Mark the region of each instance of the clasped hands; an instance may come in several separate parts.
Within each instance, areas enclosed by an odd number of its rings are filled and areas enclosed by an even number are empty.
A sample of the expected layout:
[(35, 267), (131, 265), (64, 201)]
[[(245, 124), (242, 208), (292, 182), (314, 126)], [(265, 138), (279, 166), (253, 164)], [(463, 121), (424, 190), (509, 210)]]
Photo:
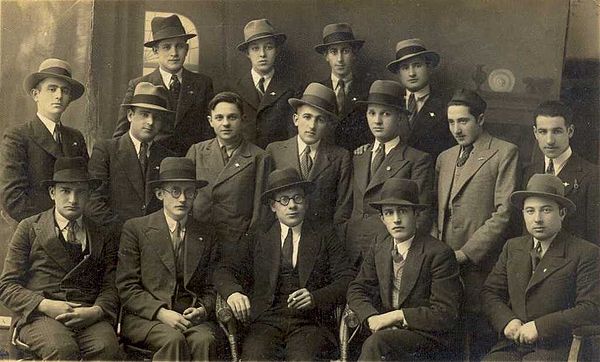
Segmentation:
[(159, 321), (171, 327), (179, 330), (183, 332), (189, 328), (202, 323), (206, 318), (207, 314), (204, 307), (189, 307), (181, 314), (175, 311), (164, 308), (160, 308), (156, 317)]
[(53, 318), (68, 327), (75, 329), (79, 329), (87, 327), (99, 321), (104, 317), (104, 313), (101, 307), (97, 306), (83, 307), (81, 303), (77, 303), (50, 299), (45, 299), (38, 305), (37, 309), (49, 317)]
[[(248, 297), (242, 293), (236, 292), (230, 295), (227, 299), (227, 303), (231, 309), (236, 319), (240, 320), (243, 323), (249, 322), (251, 305)], [(293, 292), (294, 293), (289, 294), (287, 301), (287, 307), (291, 309), (304, 310), (309, 310), (314, 308), (314, 301), (311, 293), (306, 288), (302, 288)]]
[(538, 340), (538, 332), (534, 321), (531, 321), (524, 324), (521, 320), (517, 319), (513, 319), (508, 323), (504, 329), (504, 334), (506, 338), (512, 340), (516, 343), (523, 344), (532, 344)]

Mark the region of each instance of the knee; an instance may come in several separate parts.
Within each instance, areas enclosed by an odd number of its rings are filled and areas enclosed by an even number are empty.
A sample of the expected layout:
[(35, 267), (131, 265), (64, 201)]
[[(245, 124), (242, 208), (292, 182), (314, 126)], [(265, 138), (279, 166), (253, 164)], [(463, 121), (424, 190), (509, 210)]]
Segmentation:
[(46, 345), (41, 348), (39, 352), (40, 356), (38, 356), (44, 360), (80, 360), (80, 351), (79, 346), (76, 341), (72, 338), (63, 338), (51, 341)]
[(123, 356), (116, 336), (111, 337), (107, 336), (106, 338), (97, 339), (87, 348), (86, 353), (86, 359), (101, 360), (120, 360)]
[(169, 333), (165, 334), (164, 339), (164, 346), (183, 346), (187, 344), (186, 338), (185, 337), (182, 333), (178, 331), (173, 329), (174, 330)]

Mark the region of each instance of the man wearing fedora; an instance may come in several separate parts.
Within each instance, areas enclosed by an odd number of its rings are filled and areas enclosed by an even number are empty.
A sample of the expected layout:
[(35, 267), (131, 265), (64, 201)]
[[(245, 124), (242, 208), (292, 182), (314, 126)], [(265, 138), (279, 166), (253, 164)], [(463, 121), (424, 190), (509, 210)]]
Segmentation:
[[(149, 82), (157, 86), (162, 86), (168, 90), (168, 109), (175, 112), (174, 121), (165, 124), (156, 138), (156, 141), (180, 156), (184, 155), (192, 144), (214, 137), (212, 131), (205, 121), (206, 117), (207, 104), (213, 95), (213, 88), (212, 79), (203, 74), (189, 71), (183, 65), (189, 49), (188, 39), (192, 38), (197, 35), (186, 33), (177, 14), (166, 17), (153, 17), (151, 24), (153, 40), (145, 43), (145, 47), (150, 48), (157, 57), (159, 67), (149, 74), (130, 81), (122, 104), (130, 104), (137, 84), (141, 82)], [(121, 107), (113, 137), (117, 138), (126, 133), (130, 125), (125, 108)]]
[(571, 149), (570, 141), (574, 133), (573, 113), (569, 106), (559, 101), (546, 101), (539, 105), (534, 114), (534, 123), (533, 132), (543, 156), (538, 153), (534, 154), (534, 160), (524, 168), (523, 181), (526, 182), (534, 173), (549, 173), (557, 176), (562, 180), (565, 187), (565, 194), (577, 207), (577, 214), (567, 214), (563, 224), (564, 229), (577, 236), (596, 244), (600, 246), (600, 174), (598, 166), (587, 161)]
[(53, 177), (42, 182), (54, 204), (53, 208), (27, 218), (20, 222), (8, 246), (8, 250), (0, 283), (0, 301), (14, 312), (13, 325), (14, 335), (20, 342), (26, 344), (37, 357), (46, 360), (115, 360), (121, 358), (118, 341), (113, 328), (118, 310), (118, 298), (114, 279), (117, 260), (118, 235), (107, 228), (99, 226), (83, 215), (91, 190), (99, 185), (100, 181), (89, 177), (85, 159), (81, 157), (60, 157), (55, 161)]
[[(362, 254), (367, 251), (378, 233), (385, 233), (385, 227), (379, 220), (380, 213), (377, 209), (371, 206), (370, 202), (379, 199), (385, 181), (393, 177), (411, 179), (418, 184), (420, 204), (431, 205), (432, 201), (433, 179), (433, 163), (429, 155), (413, 148), (404, 143), (398, 135), (402, 123), (406, 121), (406, 112), (401, 98), (402, 88), (398, 82), (385, 80), (377, 80), (371, 86), (367, 100), (357, 102), (367, 105), (366, 116), (370, 129), (375, 141), (367, 146), (364, 153), (354, 156), (352, 181), (353, 195), (353, 206), (351, 217), (347, 223), (346, 234), (346, 246), (352, 261), (359, 265)], [(426, 233), (430, 230), (431, 220), (429, 212), (425, 211), (419, 214), (418, 225), (419, 233)]]
[(418, 187), (415, 181), (390, 177), (384, 184), (379, 200), (371, 202), (371, 206), (379, 210), (381, 221), (387, 230), (385, 236), (377, 236), (366, 255), (356, 279), (350, 285), (348, 291), (348, 305), (371, 332), (363, 344), (359, 361), (431, 359), (439, 358), (449, 350), (455, 349), (456, 340), (453, 332), (458, 324), (462, 293), (458, 267), (453, 251), (444, 243), (428, 235), (416, 235), (418, 213), (427, 209), (429, 205), (420, 204)]
[(356, 39), (350, 24), (346, 23), (327, 24), (323, 30), (323, 42), (313, 48), (322, 55), (330, 68), (330, 76), (326, 79), (319, 82), (335, 91), (336, 97), (335, 102), (338, 121), (329, 134), (327, 140), (351, 151), (360, 146), (372, 140), (364, 113), (355, 107), (356, 101), (366, 99), (371, 82), (358, 72), (355, 67), (360, 50), (364, 44), (364, 40)]
[(472, 334), (469, 352), (473, 358), (480, 358), (494, 342), (495, 337), (482, 315), (479, 294), (485, 279), (495, 263), (505, 241), (511, 213), (508, 197), (518, 186), (518, 150), (516, 146), (492, 136), (484, 128), (486, 103), (475, 91), (460, 89), (455, 92), (447, 107), (447, 116), (449, 129), (459, 144), (439, 154), (436, 164), (437, 198), (438, 213), (437, 222), (432, 231), (432, 235), (445, 242), (454, 250), (460, 266), (461, 277), (464, 284), (467, 303), (464, 308), (465, 314), (465, 331)]
[(289, 98), (296, 96), (299, 87), (293, 79), (281, 69), (275, 67), (277, 58), (286, 39), (286, 35), (275, 30), (268, 19), (259, 19), (248, 22), (244, 28), (244, 41), (237, 46), (238, 50), (246, 55), (251, 64), (251, 69), (238, 79), (234, 88), (244, 101), (244, 114), (246, 118), (243, 129), (245, 139), (264, 149), (269, 143), (286, 139), (292, 134), (293, 128), (291, 124), (292, 112), (287, 103)]
[(485, 282), (481, 295), (484, 311), (501, 338), (484, 360), (491, 361), (550, 361), (567, 360), (574, 327), (600, 323), (600, 248), (563, 230), (562, 224), (566, 216), (576, 211), (576, 206), (565, 194), (565, 186), (559, 177), (548, 174), (534, 174), (529, 181), (525, 190), (512, 193), (510, 199), (514, 206), (521, 209), (526, 227), (529, 234), (507, 241), (495, 266)]
[(335, 225), (340, 240), (344, 240), (345, 223), (350, 216), (351, 206), (351, 184), (352, 168), (350, 152), (341, 147), (322, 141), (325, 135), (335, 122), (337, 118), (335, 107), (335, 94), (330, 88), (318, 83), (311, 83), (307, 87), (301, 98), (290, 98), (289, 103), (294, 110), (293, 121), (298, 130), (298, 135), (287, 140), (273, 143), (266, 148), (270, 169), (295, 168), (304, 180), (311, 181), (314, 185), (314, 190), (309, 196), (309, 208), (305, 218), (315, 224)]
[(244, 237), (235, 252), (225, 254), (221, 263), (215, 272), (214, 280), (218, 291), (226, 299), (236, 318), (247, 325), (242, 351), (242, 360), (296, 360), (309, 361), (331, 357), (326, 353), (334, 349), (336, 339), (330, 329), (335, 327), (334, 308), (345, 303), (345, 292), (353, 274), (342, 244), (337, 239), (332, 227), (316, 226), (304, 218), (309, 206), (308, 194), (314, 189), (314, 183), (302, 179), (294, 168), (273, 171), (269, 176), (266, 190), (262, 196), (263, 203), (268, 203), (278, 220), (267, 228), (258, 228)]
[(165, 89), (161, 86), (156, 86), (148, 82), (141, 82), (136, 85), (135, 91), (130, 103), (121, 105), (127, 109), (127, 118), (130, 124), (129, 131), (118, 138), (102, 140), (95, 144), (88, 166), (91, 176), (103, 180), (103, 184), (92, 192), (88, 208), (88, 214), (97, 222), (104, 225), (114, 223), (120, 226), (130, 218), (143, 216), (154, 212), (161, 208), (161, 203), (154, 196), (153, 190), (146, 187), (146, 183), (157, 179), (160, 163), (165, 157), (174, 156), (173, 152), (154, 141), (164, 124), (173, 120), (167, 116), (172, 113), (167, 107), (168, 99)]
[(59, 59), (51, 58), (43, 61), (37, 71), (26, 77), (23, 84), (25, 92), (36, 102), (37, 112), (31, 121), (6, 129), (0, 144), (0, 201), (4, 215), (18, 222), (28, 217), (50, 208), (54, 205), (46, 189), (40, 186), (40, 182), (51, 178), (55, 161), (58, 157), (65, 156), (71, 157), (80, 156), (87, 160), (88, 154), (84, 138), (80, 131), (62, 124), (61, 117), (71, 102), (81, 97), (84, 92), (84, 85), (72, 78), (72, 71), (69, 63)]
[(193, 205), (193, 217), (199, 221), (215, 226), (219, 243), (222, 248), (236, 248), (239, 240), (248, 229), (256, 223), (261, 207), (260, 197), (262, 192), (264, 173), (263, 150), (243, 138), (242, 129), (245, 122), (243, 110), (243, 101), (237, 94), (230, 92), (220, 92), (209, 103), (210, 114), (208, 121), (216, 134), (215, 138), (193, 145), (185, 156), (194, 161), (197, 176), (207, 181), (209, 185), (199, 190)]
[(152, 214), (128, 220), (124, 225), (121, 237), (116, 281), (123, 310), (122, 323), (122, 335), (128, 342), (154, 351), (153, 360), (216, 360), (216, 335), (217, 329), (214, 319), (215, 293), (210, 277), (218, 256), (216, 241), (212, 228), (208, 225), (197, 223), (189, 214), (198, 189), (207, 185), (206, 181), (198, 180), (193, 162), (188, 158), (168, 157), (161, 161), (159, 179), (149, 182), (148, 187), (153, 187), (156, 197), (163, 203), (163, 208)]
[(404, 98), (405, 106), (409, 114), (406, 126), (402, 128), (403, 137), (409, 145), (417, 149), (430, 154), (434, 160), (443, 151), (453, 146), (455, 143), (447, 127), (446, 114), (446, 100), (440, 92), (430, 85), (430, 77), (440, 60), (439, 54), (426, 48), (423, 42), (419, 39), (408, 39), (397, 42), (395, 59), (386, 66), (389, 71), (398, 75), (399, 82), (405, 87)]

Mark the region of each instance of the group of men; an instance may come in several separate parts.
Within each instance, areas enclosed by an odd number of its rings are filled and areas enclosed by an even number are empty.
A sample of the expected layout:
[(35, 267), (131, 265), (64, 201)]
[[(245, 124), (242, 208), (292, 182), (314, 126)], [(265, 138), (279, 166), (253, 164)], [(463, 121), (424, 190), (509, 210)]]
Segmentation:
[[(467, 337), (474, 360), (565, 359), (572, 328), (599, 323), (600, 302), (598, 231), (598, 169), (573, 152), (568, 143), (574, 131), (572, 111), (560, 101), (542, 102), (533, 115), (533, 133), (544, 156), (521, 170), (517, 146), (489, 134), (484, 128), (486, 103), (476, 92), (460, 89), (447, 102), (428, 82), (441, 57), (417, 39), (399, 41), (388, 68), (401, 81), (362, 79), (352, 68), (365, 41), (355, 38), (349, 23), (330, 24), (323, 29), (323, 41), (315, 47), (331, 67), (329, 78), (308, 84), (302, 91), (274, 67), (286, 38), (265, 19), (251, 20), (244, 29), (244, 41), (236, 47), (250, 59), (251, 70), (230, 89), (214, 95), (210, 77), (183, 68), (190, 37), (176, 15), (152, 20), (153, 40), (145, 43), (159, 57), (156, 71), (131, 81), (120, 111), (114, 138), (95, 142), (90, 158), (82, 132), (61, 124), (61, 117), (70, 103), (83, 95), (85, 86), (73, 78), (70, 64), (60, 59), (46, 59), (24, 82), (24, 89), (38, 105), (35, 119), (6, 131), (0, 145), (0, 199), (4, 218), (19, 223), (9, 244), (0, 285), (0, 300), (15, 313), (13, 320), (14, 338), (42, 359), (118, 359), (122, 357), (113, 328), (119, 314), (122, 340), (152, 351), (155, 360), (206, 360), (222, 358), (223, 339), (215, 322), (215, 299), (219, 292), (243, 327), (242, 358), (250, 360), (309, 360), (335, 358), (335, 308), (346, 303), (362, 320), (360, 360), (454, 358)], [(515, 238), (509, 225), (517, 210), (522, 210), (525, 235)]]

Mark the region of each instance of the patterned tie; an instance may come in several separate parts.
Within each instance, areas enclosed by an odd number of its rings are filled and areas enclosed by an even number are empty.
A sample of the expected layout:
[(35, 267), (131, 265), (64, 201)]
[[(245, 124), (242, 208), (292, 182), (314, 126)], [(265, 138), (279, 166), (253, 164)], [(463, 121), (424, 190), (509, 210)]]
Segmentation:
[(311, 156), (310, 155), (311, 151), (310, 146), (307, 145), (303, 152), (301, 156), (300, 164), (301, 168), (301, 172), (304, 179), (307, 180), (313, 165), (313, 161)]
[(143, 176), (147, 175), (146, 174), (148, 162), (148, 147), (149, 147), (147, 142), (141, 142), (138, 157)]
[(548, 166), (545, 172), (547, 174), (555, 175), (555, 171), (553, 159), (549, 159)]
[(288, 232), (285, 239), (284, 238), (284, 243), (282, 249), (282, 262), (284, 267), (286, 266), (290, 268), (291, 270), (293, 267), (293, 233), (292, 228), (288, 228)]
[(392, 256), (394, 275), (394, 280), (393, 282), (394, 286), (394, 290), (392, 294), (392, 306), (396, 309), (400, 308), (399, 298), (401, 287), (401, 281), (403, 269), (405, 263), (405, 259), (402, 256), (398, 251), (395, 244), (392, 252)]
[(380, 142), (378, 148), (374, 151), (374, 156), (371, 161), (370, 176), (371, 179), (383, 162), (385, 157), (385, 146), (381, 143)]
[(73, 244), (77, 244), (76, 231), (77, 226), (77, 222), (74, 220), (69, 220), (69, 221), (66, 228), (67, 230), (67, 236), (66, 241)]
[(55, 127), (53, 133), (53, 137), (56, 143), (60, 146), (62, 145), (61, 128), (62, 126), (60, 122), (55, 123)]
[(257, 87), (258, 92), (259, 94), (259, 98), (260, 96), (261, 100), (265, 93), (265, 86), (264, 88), (265, 78), (263, 77), (261, 77), (258, 82)]
[(170, 91), (176, 107), (178, 103), (181, 88), (181, 84), (176, 74), (172, 74), (170, 82), (169, 85), (169, 89)]
[(463, 145), (462, 151), (457, 161), (457, 167), (462, 167), (467, 161), (473, 148), (472, 144), (464, 146)]
[(336, 97), (338, 106), (338, 114), (342, 113), (344, 109), (344, 104), (346, 95), (345, 88), (345, 84), (344, 80), (340, 79), (337, 86), (338, 90)]
[(541, 243), (538, 241), (535, 247), (531, 251), (532, 272), (532, 275), (538, 265), (542, 257), (542, 250)]
[(411, 93), (409, 97), (407, 108), (407, 109), (409, 113), (409, 125), (412, 127), (414, 116), (415, 118), (418, 109), (417, 104), (416, 98), (414, 93)]

